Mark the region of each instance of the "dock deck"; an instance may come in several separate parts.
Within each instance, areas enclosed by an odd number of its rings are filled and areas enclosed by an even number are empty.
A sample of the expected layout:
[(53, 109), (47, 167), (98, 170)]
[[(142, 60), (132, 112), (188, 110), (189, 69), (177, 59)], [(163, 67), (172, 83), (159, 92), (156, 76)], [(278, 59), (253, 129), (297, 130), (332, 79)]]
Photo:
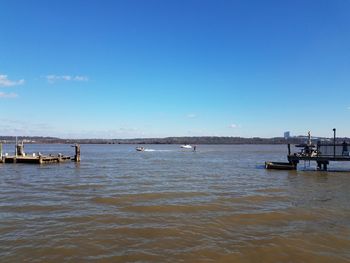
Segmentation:
[(3, 163), (21, 163), (38, 164), (55, 163), (59, 163), (67, 161), (70, 161), (72, 158), (69, 156), (21, 156), (3, 156), (2, 160), (0, 161)]
[(328, 161), (350, 161), (350, 157), (348, 156), (302, 156), (288, 155), (287, 157), (290, 162), (301, 161), (299, 160), (310, 161), (317, 161), (315, 162), (321, 161), (319, 162)]

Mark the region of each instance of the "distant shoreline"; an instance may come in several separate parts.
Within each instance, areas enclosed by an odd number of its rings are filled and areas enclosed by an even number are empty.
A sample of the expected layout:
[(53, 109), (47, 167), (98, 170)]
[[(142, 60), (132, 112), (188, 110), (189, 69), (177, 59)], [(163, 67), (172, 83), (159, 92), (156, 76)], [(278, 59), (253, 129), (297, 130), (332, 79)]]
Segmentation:
[[(53, 137), (27, 136), (18, 136), (17, 139), (28, 144), (72, 144), (76, 143), (83, 144), (190, 144), (197, 145), (195, 144), (222, 145), (231, 145), (254, 144), (294, 144), (304, 143), (307, 139), (306, 136), (301, 136), (286, 138), (280, 137), (268, 138), (252, 137), (254, 138), (232, 137), (220, 137), (212, 136), (190, 137), (177, 137), (155, 138), (146, 138), (124, 139), (64, 139)], [(16, 140), (16, 136), (0, 136), (0, 142), (7, 144), (13, 144)], [(334, 139), (320, 137), (312, 139), (315, 142), (319, 140), (326, 141), (332, 140)], [(337, 138), (338, 141), (349, 141), (349, 138)]]

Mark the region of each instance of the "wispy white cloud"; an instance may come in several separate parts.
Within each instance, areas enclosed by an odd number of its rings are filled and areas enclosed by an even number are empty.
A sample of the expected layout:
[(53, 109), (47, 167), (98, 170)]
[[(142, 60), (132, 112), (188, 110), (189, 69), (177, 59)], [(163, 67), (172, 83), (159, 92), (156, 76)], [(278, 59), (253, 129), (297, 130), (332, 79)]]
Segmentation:
[(89, 80), (87, 76), (75, 76), (73, 79), (73, 80), (78, 81), (88, 81)]
[(87, 76), (79, 75), (74, 75), (76, 76), (70, 75), (52, 75), (54, 74), (45, 76), (46, 80), (47, 78), (48, 83), (52, 84), (58, 81), (79, 81), (77, 82), (87, 81), (89, 80)]
[(348, 109), (349, 110), (350, 110), (350, 106), (346, 108)]
[(227, 128), (234, 129), (238, 129), (242, 128), (242, 125), (240, 124), (232, 123), (228, 126), (227, 127)]
[(24, 79), (16, 80), (12, 80), (8, 79), (8, 76), (6, 75), (0, 74), (0, 87), (8, 87), (20, 85), (24, 84)]
[(0, 92), (0, 99), (9, 98), (17, 98), (18, 96), (18, 94), (14, 93), (8, 93)]
[(195, 118), (198, 116), (196, 114), (192, 113), (188, 114), (187, 113), (187, 118)]

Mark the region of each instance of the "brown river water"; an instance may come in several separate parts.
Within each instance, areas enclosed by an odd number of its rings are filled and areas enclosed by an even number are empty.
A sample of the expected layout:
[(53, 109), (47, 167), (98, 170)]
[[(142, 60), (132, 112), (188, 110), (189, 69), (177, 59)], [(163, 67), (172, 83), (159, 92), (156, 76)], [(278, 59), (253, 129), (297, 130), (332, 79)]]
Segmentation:
[[(298, 171), (269, 171), (262, 168), (266, 160), (282, 161), (286, 159), (287, 146), (278, 145), (199, 145), (196, 152), (180, 150), (179, 145), (146, 145), (150, 151), (136, 153), (134, 145), (82, 145), (82, 162), (78, 164), (72, 162), (46, 165), (10, 164), (0, 164), (0, 262), (350, 262), (350, 164), (331, 163), (329, 172), (317, 172), (314, 165), (301, 164)], [(26, 152), (33, 152), (74, 154), (73, 149), (67, 145), (26, 145)], [(5, 145), (5, 151), (13, 152), (13, 145)]]

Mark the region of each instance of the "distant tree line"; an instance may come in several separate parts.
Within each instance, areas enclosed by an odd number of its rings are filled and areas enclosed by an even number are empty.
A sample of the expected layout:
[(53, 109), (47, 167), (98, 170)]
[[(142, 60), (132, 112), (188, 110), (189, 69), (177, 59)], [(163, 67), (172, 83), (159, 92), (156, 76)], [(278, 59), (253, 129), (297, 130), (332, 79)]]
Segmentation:
[[(220, 137), (212, 136), (190, 137), (177, 137), (155, 138), (146, 138), (124, 139), (64, 139), (53, 137), (27, 136), (18, 136), (17, 139), (26, 143), (53, 143), (72, 144), (76, 143), (85, 144), (288, 144), (286, 143), (294, 144), (305, 143), (307, 139), (305, 136), (291, 137), (287, 139), (282, 137), (266, 138), (255, 137), (251, 138), (237, 137)], [(14, 143), (17, 137), (13, 136), (0, 136), (0, 141), (4, 143)], [(331, 140), (333, 139), (323, 138), (312, 139), (314, 143), (319, 140), (333, 141)], [(349, 138), (337, 138), (338, 143), (344, 141), (350, 142)]]

